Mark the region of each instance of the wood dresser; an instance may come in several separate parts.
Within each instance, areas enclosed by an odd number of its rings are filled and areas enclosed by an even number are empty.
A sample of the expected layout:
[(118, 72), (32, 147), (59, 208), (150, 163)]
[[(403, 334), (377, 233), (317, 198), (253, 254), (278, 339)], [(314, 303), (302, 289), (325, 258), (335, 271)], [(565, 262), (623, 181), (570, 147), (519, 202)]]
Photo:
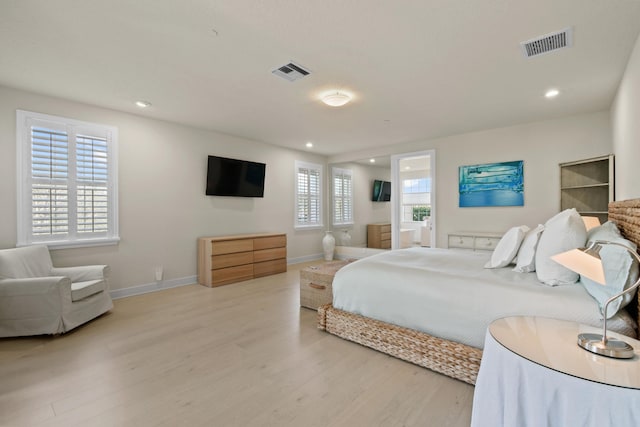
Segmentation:
[(373, 224), (367, 224), (367, 248), (390, 249), (391, 247), (391, 223), (375, 223)]
[(198, 238), (198, 284), (209, 287), (214, 287), (274, 274), (287, 271), (286, 254), (286, 233), (265, 233), (263, 234), (254, 234), (208, 237)]

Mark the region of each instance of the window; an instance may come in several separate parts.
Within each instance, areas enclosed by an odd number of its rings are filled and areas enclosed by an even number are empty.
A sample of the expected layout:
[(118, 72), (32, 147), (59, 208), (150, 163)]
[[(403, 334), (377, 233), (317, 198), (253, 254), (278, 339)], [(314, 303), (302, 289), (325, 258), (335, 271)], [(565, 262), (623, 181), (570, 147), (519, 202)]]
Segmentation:
[(402, 190), (402, 221), (409, 222), (418, 222), (423, 221), (425, 217), (430, 216), (431, 207), (430, 203), (431, 193), (431, 182), (430, 178), (420, 178), (416, 179), (404, 179)]
[(115, 244), (118, 240), (117, 201), (117, 128), (18, 110), (17, 115), (18, 188), (18, 246), (36, 243), (45, 243), (53, 247), (67, 247)]
[(296, 175), (295, 194), (296, 213), (295, 224), (295, 228), (304, 228), (323, 227), (322, 214), (322, 184), (323, 178), (321, 165), (314, 164), (296, 161), (295, 166)]
[(353, 225), (353, 199), (352, 176), (352, 171), (347, 169), (332, 168), (333, 194), (333, 225)]

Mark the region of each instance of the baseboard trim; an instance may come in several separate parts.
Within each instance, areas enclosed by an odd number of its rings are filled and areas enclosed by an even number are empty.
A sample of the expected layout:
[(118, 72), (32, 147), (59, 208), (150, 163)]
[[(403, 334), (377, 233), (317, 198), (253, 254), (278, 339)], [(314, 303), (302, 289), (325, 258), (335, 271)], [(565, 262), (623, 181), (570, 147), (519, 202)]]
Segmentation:
[(117, 299), (131, 296), (144, 294), (158, 291), (197, 283), (197, 276), (189, 276), (181, 278), (167, 280), (120, 289), (110, 291), (111, 299)]
[(288, 258), (287, 261), (287, 265), (297, 264), (307, 262), (318, 260), (323, 258), (323, 254), (312, 254), (314, 255), (302, 256), (304, 257)]
[[(120, 289), (110, 291), (111, 299), (116, 299), (149, 293), (172, 288), (198, 283), (197, 280), (197, 276), (189, 276), (187, 277), (167, 280)], [(323, 258), (323, 254), (314, 254), (306, 256), (287, 259), (287, 265), (290, 265), (318, 260)]]

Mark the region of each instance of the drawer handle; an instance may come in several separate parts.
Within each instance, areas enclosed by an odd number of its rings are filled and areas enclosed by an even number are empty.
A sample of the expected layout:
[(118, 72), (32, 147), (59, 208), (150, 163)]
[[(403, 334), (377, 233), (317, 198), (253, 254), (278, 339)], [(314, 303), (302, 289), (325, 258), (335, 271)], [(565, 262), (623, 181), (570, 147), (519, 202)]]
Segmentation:
[(460, 244), (464, 243), (463, 239), (461, 238), (460, 237), (459, 242)]
[(320, 290), (322, 290), (326, 289), (326, 286), (324, 285), (320, 285), (312, 283), (309, 283), (309, 287)]

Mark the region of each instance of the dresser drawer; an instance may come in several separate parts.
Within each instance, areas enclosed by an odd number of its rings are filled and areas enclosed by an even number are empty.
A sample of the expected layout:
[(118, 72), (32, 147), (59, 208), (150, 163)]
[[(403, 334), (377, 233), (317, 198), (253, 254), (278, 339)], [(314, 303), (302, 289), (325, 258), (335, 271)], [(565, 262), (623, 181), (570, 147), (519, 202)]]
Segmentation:
[(494, 250), (500, 240), (500, 239), (495, 238), (481, 237), (476, 237), (475, 242), (475, 249), (478, 250)]
[(253, 239), (243, 239), (241, 240), (218, 241), (212, 242), (212, 254), (214, 255), (234, 253), (243, 252), (253, 251)]
[(252, 279), (254, 275), (254, 264), (248, 264), (246, 265), (223, 268), (222, 269), (212, 270), (212, 285), (217, 286), (240, 281)]
[(286, 248), (282, 247), (277, 248), (267, 249), (260, 250), (253, 251), (253, 258), (254, 262), (261, 262), (266, 261), (286, 258)]
[(448, 248), (455, 248), (474, 249), (474, 237), (472, 236), (448, 235)]
[(253, 264), (253, 273), (254, 277), (261, 277), (279, 273), (286, 272), (287, 268), (286, 259), (279, 259), (275, 260), (261, 262), (257, 262)]
[(382, 236), (385, 233), (391, 233), (391, 226), (390, 224), (388, 225), (384, 225), (380, 226), (380, 232)]
[(242, 265), (249, 264), (253, 263), (254, 259), (253, 252), (238, 252), (240, 253), (235, 253), (219, 255), (213, 255), (211, 262), (212, 269), (218, 269)]
[(286, 247), (286, 235), (281, 235), (279, 236), (274, 236), (255, 238), (253, 241), (253, 250), (260, 250), (264, 249)]

